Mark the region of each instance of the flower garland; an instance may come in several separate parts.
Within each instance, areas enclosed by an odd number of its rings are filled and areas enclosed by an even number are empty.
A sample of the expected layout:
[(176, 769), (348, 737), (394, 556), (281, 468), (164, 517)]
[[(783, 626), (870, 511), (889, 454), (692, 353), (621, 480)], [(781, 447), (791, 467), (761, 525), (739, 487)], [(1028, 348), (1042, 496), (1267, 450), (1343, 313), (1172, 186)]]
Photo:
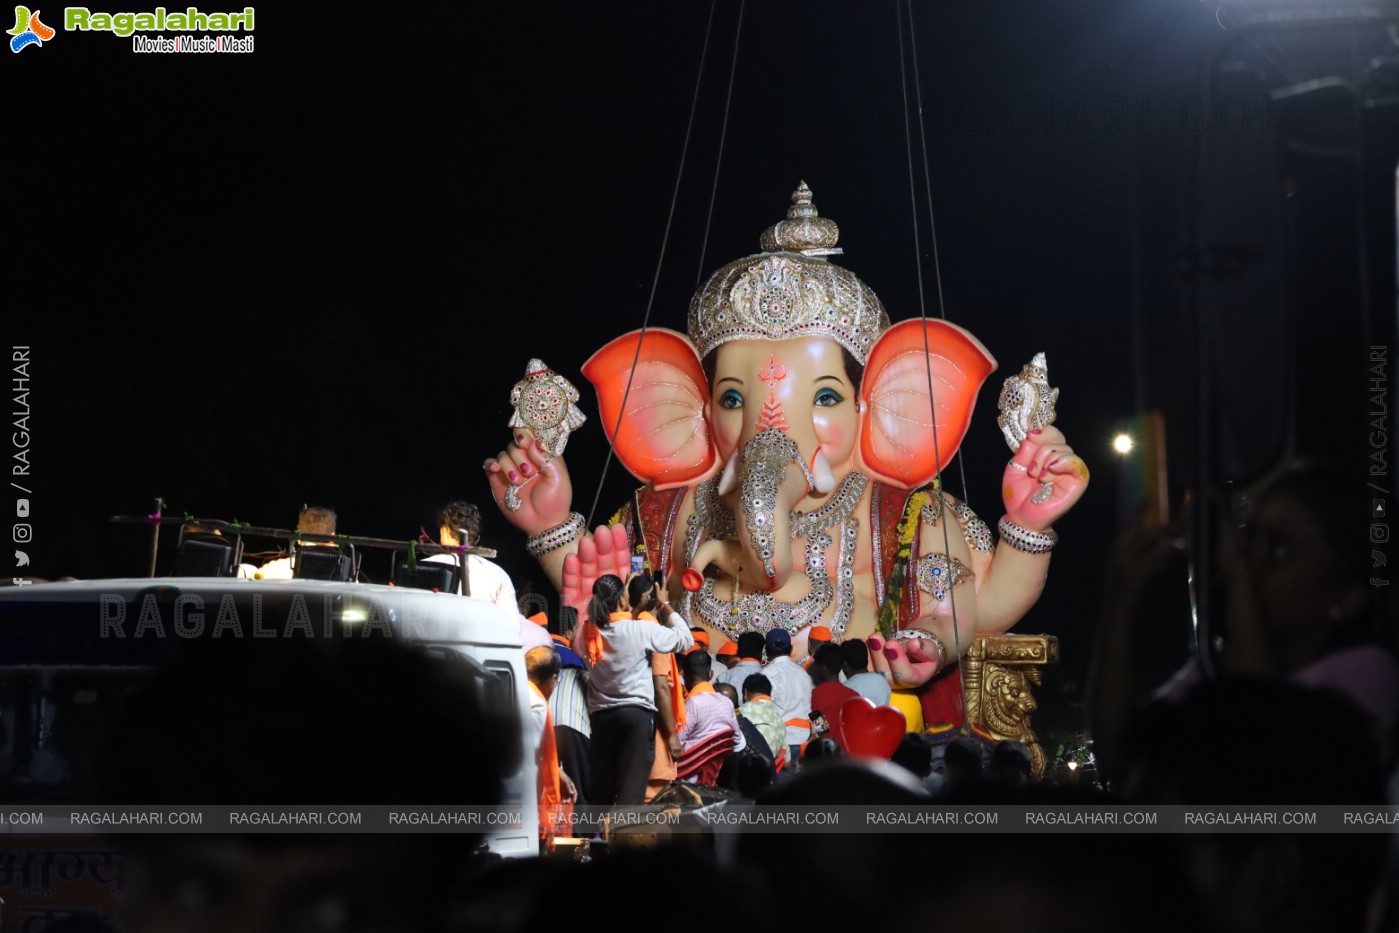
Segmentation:
[[(919, 489), (909, 499), (898, 527), (898, 547), (892, 572), (886, 586), (884, 603), (881, 607), (878, 626), (880, 634), (887, 640), (900, 628), (899, 611), (914, 538), (921, 522), (922, 509), (930, 500), (929, 492)], [(934, 491), (939, 488), (939, 482), (935, 480), (931, 487)]]

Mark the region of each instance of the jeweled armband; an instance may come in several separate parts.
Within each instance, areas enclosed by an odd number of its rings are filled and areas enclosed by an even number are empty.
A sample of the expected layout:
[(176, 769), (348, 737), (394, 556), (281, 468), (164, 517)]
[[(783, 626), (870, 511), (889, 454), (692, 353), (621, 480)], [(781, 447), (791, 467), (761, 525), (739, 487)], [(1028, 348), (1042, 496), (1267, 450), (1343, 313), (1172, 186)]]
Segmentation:
[(930, 494), (930, 503), (922, 508), (922, 520), (929, 525), (936, 525), (942, 514), (944, 500), (949, 510), (959, 519), (965, 539), (972, 550), (988, 553), (994, 551), (994, 540), (989, 528), (965, 503), (942, 491), (936, 491)]
[(526, 550), (536, 559), (574, 542), (581, 536), (587, 521), (581, 513), (573, 512), (566, 521), (537, 535), (529, 537), (526, 542)]
[(1057, 543), (1059, 535), (1051, 529), (1041, 532), (1027, 530), (1011, 522), (1008, 516), (1003, 516), (997, 526), (1002, 540), (1014, 549), (1030, 554), (1048, 553)]
[(974, 573), (958, 559), (941, 553), (922, 556), (918, 562), (915, 577), (918, 588), (940, 602), (946, 599), (952, 588), (965, 580), (974, 578)]

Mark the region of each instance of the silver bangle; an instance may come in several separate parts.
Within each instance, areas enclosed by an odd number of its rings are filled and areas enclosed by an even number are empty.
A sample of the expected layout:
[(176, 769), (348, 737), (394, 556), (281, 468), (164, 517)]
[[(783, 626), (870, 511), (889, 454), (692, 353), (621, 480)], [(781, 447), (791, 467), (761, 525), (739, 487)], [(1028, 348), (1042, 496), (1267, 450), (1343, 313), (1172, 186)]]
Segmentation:
[(1007, 515), (1000, 519), (998, 526), (1002, 541), (1015, 549), (1028, 554), (1048, 553), (1058, 542), (1058, 534), (1051, 529), (1041, 532), (1030, 531), (1012, 523)]
[(526, 542), (526, 550), (534, 557), (539, 558), (553, 551), (571, 544), (579, 539), (585, 527), (586, 520), (582, 514), (573, 511), (566, 521), (537, 535), (529, 537)]

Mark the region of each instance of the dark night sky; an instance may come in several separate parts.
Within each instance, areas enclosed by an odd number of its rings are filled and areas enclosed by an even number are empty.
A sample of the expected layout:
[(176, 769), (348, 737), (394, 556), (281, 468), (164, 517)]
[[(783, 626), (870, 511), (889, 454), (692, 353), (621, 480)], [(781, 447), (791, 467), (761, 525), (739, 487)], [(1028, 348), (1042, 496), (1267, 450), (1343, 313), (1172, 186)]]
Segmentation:
[[(641, 324), (669, 208), (709, 8), (708, 3), (521, 4), (443, 13), (337, 6), (334, 16), (259, 7), (253, 55), (133, 55), (129, 39), (70, 33), (6, 59), (12, 245), (5, 318), (10, 343), (32, 345), (33, 570), (37, 576), (142, 574), (150, 534), (106, 518), (148, 511), (159, 494), (175, 512), (289, 527), (303, 501), (335, 506), (347, 534), (413, 536), (445, 499), (463, 495), (486, 505), (487, 536), (511, 571), (530, 572), (521, 537), (491, 509), (479, 464), (507, 440), (507, 392), (534, 355), (580, 382), (591, 419), (568, 450), (581, 508), (591, 502), (605, 450), (580, 365), (597, 346)], [(916, 4), (917, 38), (947, 316), (975, 333), (999, 359), (963, 448), (972, 506), (993, 522), (1000, 513), (996, 483), (1007, 452), (993, 420), (1000, 381), (1042, 349), (1061, 392), (1059, 425), (1096, 471), (1093, 489), (1065, 522), (1046, 597), (1019, 629), (1063, 634), (1066, 658), (1082, 663), (1116, 516), (1115, 464), (1106, 442), (1132, 411), (1130, 192), (1142, 89), (1190, 69), (1220, 29), (1207, 5), (1179, 0)], [(896, 321), (919, 311), (893, 4), (749, 2), (704, 272), (756, 250), (758, 233), (781, 216), (799, 179), (810, 182), (822, 213), (842, 225), (843, 263), (875, 288)], [(698, 269), (738, 7), (727, 1), (718, 8), (694, 133), (651, 322), (681, 330)], [(916, 163), (929, 313), (936, 313), (921, 164)], [(631, 481), (614, 465), (601, 500), (607, 513), (626, 497)], [(1108, 120), (1127, 105), (1126, 125)]]

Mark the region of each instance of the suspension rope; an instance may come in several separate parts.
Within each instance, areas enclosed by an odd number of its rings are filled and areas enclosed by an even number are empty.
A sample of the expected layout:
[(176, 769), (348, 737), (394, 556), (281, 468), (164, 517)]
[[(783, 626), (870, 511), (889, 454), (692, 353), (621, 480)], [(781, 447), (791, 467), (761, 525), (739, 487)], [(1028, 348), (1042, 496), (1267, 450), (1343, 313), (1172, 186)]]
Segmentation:
[[(941, 273), (935, 214), (931, 194), (930, 171), (924, 116), (913, 13), (910, 0), (909, 8), (909, 30), (915, 93), (916, 98), (927, 208), (930, 222), (932, 255), (934, 266), (939, 317), (945, 322), (947, 315)], [(955, 457), (959, 470), (962, 500), (970, 508), (969, 488), (966, 479), (964, 459), (960, 447)]]
[[(926, 312), (918, 221), (918, 210), (912, 148), (912, 135), (908, 114), (909, 106), (907, 90), (908, 76), (903, 33), (903, 14), (898, 0), (894, 0), (898, 31), (901, 89), (903, 95), (905, 131), (911, 210), (913, 222), (920, 315), (922, 327), (936, 466), (939, 478), (942, 472), (935, 401), (927, 327), (928, 317)], [(939, 480), (937, 490), (940, 507), (938, 520), (942, 525), (944, 552), (951, 561), (949, 524), (952, 519), (943, 485)], [(949, 564), (949, 596), (954, 646), (954, 658), (961, 659), (960, 634), (951, 568)], [(967, 716), (964, 696), (959, 696), (958, 703), (965, 727)], [(909, 11), (910, 41), (914, 37), (911, 5)], [(924, 172), (927, 179), (926, 142), (924, 148)], [(919, 119), (922, 126), (921, 91), (919, 97)], [(943, 302), (939, 277), (939, 303)], [(934, 237), (934, 255), (936, 258), (936, 241)], [(915, 53), (915, 79), (916, 83), (916, 57)], [(931, 193), (929, 203), (931, 213)]]
[(614, 443), (609, 444), (603, 468), (585, 524), (585, 530), (592, 525), (614, 454), (615, 441), (626, 413), (626, 404), (638, 364), (645, 333), (648, 328), (661, 271), (670, 235), (686, 160), (691, 139), (712, 30), (717, 0), (712, 0), (710, 8), (688, 121), (662, 241), (641, 328), (637, 340), (637, 346), (614, 428), (611, 434)]
[(717, 195), (717, 188), (724, 151), (729, 118), (745, 10), (747, 0), (740, 0), (740, 4), (734, 42), (728, 86), (725, 101), (723, 119), (709, 203), (696, 276), (696, 289), (700, 285), (705, 269), (705, 260), (713, 213)]

